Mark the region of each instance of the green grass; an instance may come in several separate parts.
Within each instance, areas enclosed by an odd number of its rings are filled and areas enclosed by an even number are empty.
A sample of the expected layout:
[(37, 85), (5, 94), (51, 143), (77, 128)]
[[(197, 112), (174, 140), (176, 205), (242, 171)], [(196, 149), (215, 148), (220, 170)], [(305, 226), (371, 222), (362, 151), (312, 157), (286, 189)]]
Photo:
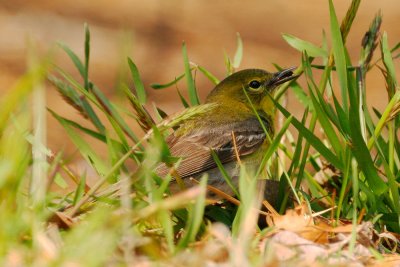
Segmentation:
[[(78, 262), (82, 266), (117, 266), (150, 261), (175, 265), (177, 258), (181, 263), (205, 259), (197, 256), (196, 247), (200, 244), (231, 247), (225, 258), (229, 263), (258, 265), (273, 262), (270, 249), (259, 251), (259, 241), (274, 229), (268, 228), (254, 234), (257, 224), (256, 209), (262, 200), (257, 197), (255, 180), (243, 168), (238, 188), (233, 188), (240, 196), (241, 205), (237, 208), (229, 205), (205, 207), (206, 176), (201, 179), (199, 186), (172, 196), (167, 188), (172, 176), (159, 177), (152, 171), (161, 161), (170, 165), (179, 164), (179, 159), (171, 156), (163, 137), (183, 121), (202, 112), (210, 107), (201, 105), (196, 89), (195, 72), (205, 76), (216, 85), (223, 77), (216, 77), (204, 67), (190, 62), (186, 45), (182, 47), (184, 68), (176, 78), (165, 84), (155, 83), (150, 86), (158, 90), (170, 90), (178, 82), (185, 79), (189, 101), (178, 91), (177, 96), (186, 110), (164, 121), (165, 111), (155, 107), (158, 118), (152, 118), (146, 109), (148, 97), (137, 66), (131, 58), (127, 60), (135, 91), (122, 84), (133, 117), (146, 133), (141, 139), (126, 121), (126, 114), (103, 94), (100, 88), (90, 81), (90, 30), (85, 24), (84, 58), (80, 59), (65, 43), (59, 46), (67, 54), (81, 75), (81, 82), (77, 80), (59, 66), (51, 67), (47, 59), (42, 62), (32, 61), (31, 68), (3, 98), (0, 107), (0, 265), (5, 266), (15, 261), (27, 266), (59, 266)], [(362, 212), (364, 221), (372, 221), (377, 231), (388, 230), (400, 234), (399, 170), (400, 166), (399, 117), (400, 95), (393, 61), (397, 58), (400, 45), (389, 47), (387, 33), (380, 33), (381, 13), (374, 18), (360, 48), (360, 56), (357, 62), (351, 62), (346, 40), (357, 12), (359, 1), (353, 1), (340, 25), (331, 0), (329, 1), (330, 21), (330, 44), (325, 37), (322, 45), (316, 45), (287, 33), (282, 36), (294, 49), (299, 50), (299, 67), (295, 73), (305, 78), (305, 85), (295, 82), (280, 87), (275, 98), (277, 112), (286, 118), (271, 141), (258, 173), (266, 173), (267, 178), (280, 177), (279, 206), (275, 208), (282, 213), (299, 201), (306, 201), (313, 211), (320, 211), (335, 206), (333, 218), (338, 222), (347, 219), (353, 222), (353, 233), (350, 250), (355, 249), (357, 220)], [(53, 156), (46, 150), (43, 125), (34, 123), (44, 118), (44, 107), (41, 85), (48, 77), (63, 98), (93, 125), (88, 128), (48, 110), (63, 127), (81, 155), (96, 173), (98, 181), (90, 187), (86, 184), (86, 173), (71, 173), (61, 154)], [(379, 68), (386, 82), (380, 87), (387, 92), (387, 106), (382, 110), (376, 110), (366, 100), (366, 78), (372, 68)], [(282, 103), (286, 90), (292, 90), (305, 109), (300, 119), (293, 116)], [(232, 60), (225, 54), (225, 60), (228, 74), (239, 68), (243, 53), (243, 42), (238, 34), (237, 49)], [(106, 144), (109, 154), (101, 156), (84, 136), (88, 136)], [(59, 187), (65, 191), (65, 185), (71, 182), (75, 185), (68, 188), (69, 193), (61, 194), (49, 189)], [(36, 106), (34, 116), (30, 115), (28, 99), (31, 94)], [(328, 178), (326, 184), (318, 184), (314, 178), (317, 174)], [(210, 223), (210, 219), (226, 223), (231, 230)], [(312, 64), (315, 58), (321, 59), (322, 65)]]

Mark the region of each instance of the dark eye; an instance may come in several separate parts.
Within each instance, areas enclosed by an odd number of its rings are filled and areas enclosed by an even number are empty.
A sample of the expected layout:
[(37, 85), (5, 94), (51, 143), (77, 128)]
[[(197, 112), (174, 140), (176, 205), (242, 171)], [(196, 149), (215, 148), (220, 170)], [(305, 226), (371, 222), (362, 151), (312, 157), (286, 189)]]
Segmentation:
[(250, 82), (249, 85), (250, 88), (257, 89), (261, 86), (261, 83), (259, 81), (255, 80), (254, 80)]

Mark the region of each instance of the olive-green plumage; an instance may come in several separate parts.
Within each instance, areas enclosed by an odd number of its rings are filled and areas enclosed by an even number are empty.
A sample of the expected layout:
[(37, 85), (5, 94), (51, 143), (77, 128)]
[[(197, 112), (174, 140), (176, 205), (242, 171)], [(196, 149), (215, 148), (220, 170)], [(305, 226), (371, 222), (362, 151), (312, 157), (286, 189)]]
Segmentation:
[[(249, 167), (257, 167), (261, 160), (264, 153), (268, 147), (268, 139), (264, 130), (251, 105), (255, 108), (270, 137), (274, 132), (274, 107), (271, 96), (277, 86), (296, 77), (292, 73), (293, 67), (276, 73), (272, 73), (259, 69), (248, 69), (236, 72), (223, 80), (210, 92), (206, 99), (206, 103), (212, 103), (214, 107), (203, 113), (186, 121), (172, 134), (166, 140), (172, 155), (178, 157), (182, 157), (182, 161), (176, 171), (185, 182), (187, 186), (191, 186), (188, 177), (199, 177), (205, 173), (209, 174), (209, 184), (214, 186), (228, 194), (233, 194), (225, 182), (211, 155), (211, 149), (218, 155), (226, 170), (235, 181), (239, 174), (239, 169), (236, 161), (235, 146), (242, 162)], [(170, 170), (163, 164), (155, 170), (160, 176), (164, 176)], [(236, 139), (234, 144), (232, 137), (232, 131)]]

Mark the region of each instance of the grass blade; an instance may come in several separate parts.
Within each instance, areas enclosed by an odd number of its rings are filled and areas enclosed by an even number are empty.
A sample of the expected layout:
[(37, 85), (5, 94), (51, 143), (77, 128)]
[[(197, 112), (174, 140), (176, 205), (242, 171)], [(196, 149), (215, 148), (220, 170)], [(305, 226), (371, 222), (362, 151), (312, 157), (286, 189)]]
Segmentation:
[(343, 40), (344, 44), (346, 41), (347, 37), (352, 25), (358, 10), (361, 0), (353, 0), (348, 10), (347, 10), (345, 18), (342, 21), (340, 28), (341, 33)]
[(243, 54), (243, 43), (241, 37), (239, 33), (237, 33), (237, 46), (236, 51), (234, 55), (232, 66), (236, 69), (239, 68), (240, 64), (242, 60)]
[(199, 99), (195, 85), (195, 84), (191, 71), (189, 60), (188, 58), (186, 45), (187, 44), (183, 43), (182, 48), (183, 57), (184, 61), (185, 73), (189, 95), (189, 98), (191, 105), (196, 105), (200, 104)]
[(85, 159), (89, 165), (91, 165), (97, 173), (101, 176), (105, 175), (108, 172), (109, 168), (103, 161), (99, 156), (89, 145), (85, 140), (81, 138), (71, 126), (69, 122), (65, 120), (61, 117), (54, 113), (52, 114), (59, 122), (62, 125), (73, 142), (79, 149), (79, 151)]
[(207, 70), (203, 67), (199, 66), (197, 66), (198, 70), (204, 74), (214, 85), (216, 85), (220, 82), (218, 78), (217, 78)]
[(314, 57), (327, 57), (329, 53), (322, 48), (321, 48), (309, 42), (303, 40), (292, 35), (288, 34), (282, 34), (282, 36), (288, 44), (297, 50), (301, 52), (306, 51), (309, 56)]
[(369, 184), (371, 189), (375, 194), (380, 195), (387, 190), (387, 186), (379, 176), (372, 160), (371, 156), (362, 136), (359, 126), (358, 116), (350, 116), (350, 126), (351, 140), (352, 144), (351, 146), (353, 154), (359, 166), (363, 172)]
[[(94, 96), (96, 97), (104, 112), (112, 124), (115, 120), (116, 124), (112, 125), (114, 126), (114, 130), (118, 133), (119, 127), (133, 142), (137, 143), (139, 139), (136, 135), (123, 119), (119, 113), (117, 111), (113, 105), (105, 96), (95, 85), (92, 89)], [(124, 139), (122, 135), (119, 136), (123, 139)]]
[(267, 151), (266, 151), (257, 171), (255, 177), (259, 177), (259, 176), (262, 172), (268, 160), (272, 155), (275, 151), (276, 152), (279, 145), (283, 136), (288, 128), (292, 120), (293, 116), (289, 116), (285, 122), (283, 124), (279, 132), (274, 138), (269, 146)]
[(323, 108), (320, 108), (324, 105), (328, 105), (325, 103), (321, 102), (317, 102), (317, 101), (312, 91), (310, 91), (310, 95), (313, 103), (313, 106), (318, 117), (320, 123), (331, 145), (333, 150), (335, 151), (336, 155), (340, 155), (342, 151), (342, 147), (343, 147), (329, 119), (328, 120), (328, 116)]
[(84, 194), (86, 186), (86, 173), (85, 173), (82, 175), (77, 188), (75, 192), (73, 200), (72, 205), (76, 205), (77, 202), (81, 199)]
[(338, 22), (332, 0), (329, 0), (330, 22), (333, 51), (335, 62), (336, 70), (340, 84), (343, 107), (346, 110), (348, 110), (348, 106), (347, 83), (347, 69), (344, 45)]
[(177, 89), (177, 92), (182, 104), (184, 107), (185, 108), (189, 108), (190, 106), (185, 98), (181, 93), (179, 89)]
[(219, 159), (215, 151), (211, 150), (211, 154), (213, 158), (225, 181), (229, 186), (234, 194), (239, 197), (239, 192), (234, 185), (232, 179), (225, 169), (223, 165)]
[[(103, 142), (104, 143), (106, 143), (106, 136), (103, 134), (97, 132), (85, 127), (80, 124), (56, 114), (54, 111), (48, 108), (47, 110), (56, 118), (55, 114), (56, 115), (60, 118), (61, 118), (65, 121), (71, 126), (81, 131), (91, 137)], [(129, 147), (126, 143), (126, 145), (119, 142), (115, 140), (112, 140), (114, 146), (118, 147), (118, 150), (128, 151)]]
[(291, 88), (294, 93), (295, 97), (302, 103), (305, 108), (310, 108), (311, 104), (312, 104), (309, 98), (306, 93), (305, 93), (303, 89), (297, 82), (293, 82), (291, 85)]
[(388, 43), (387, 34), (388, 33), (384, 32), (382, 37), (381, 44), (382, 57), (385, 68), (387, 72), (386, 79), (387, 82), (389, 99), (392, 98), (396, 90), (397, 86), (396, 73), (395, 68), (390, 50), (389, 51)]
[(150, 84), (150, 88), (151, 87), (156, 90), (163, 89), (167, 88), (175, 84), (179, 81), (184, 77), (185, 77), (185, 73), (183, 74), (182, 74), (177, 77), (172, 81), (164, 84), (154, 83)]
[(73, 63), (79, 72), (82, 78), (86, 77), (85, 76), (85, 68), (83, 64), (79, 58), (66, 44), (59, 42), (58, 44), (66, 53), (70, 58)]
[(131, 58), (128, 57), (128, 62), (132, 77), (136, 91), (138, 99), (141, 104), (145, 104), (146, 102), (146, 92), (137, 67), (131, 59)]
[[(343, 164), (336, 155), (331, 152), (322, 142), (322, 141), (306, 128), (305, 127), (302, 123), (295, 118), (293, 116), (292, 120), (292, 124), (303, 136), (325, 159), (329, 161), (337, 168), (342, 170), (343, 168)], [(273, 100), (276, 106), (283, 115), (288, 118), (291, 116), (289, 112), (277, 102)]]
[(186, 231), (181, 239), (178, 244), (178, 249), (182, 249), (186, 248), (189, 243), (195, 240), (195, 238), (199, 230), (203, 220), (203, 218), (205, 203), (206, 197), (205, 199), (206, 194), (207, 176), (202, 176), (200, 183), (200, 188), (201, 192), (194, 204), (190, 207), (186, 227)]
[(85, 56), (84, 75), (84, 87), (87, 91), (88, 90), (90, 89), (89, 78), (89, 67), (90, 49), (90, 31), (88, 26), (86, 22), (84, 25), (85, 37), (85, 41), (84, 45), (85, 49)]

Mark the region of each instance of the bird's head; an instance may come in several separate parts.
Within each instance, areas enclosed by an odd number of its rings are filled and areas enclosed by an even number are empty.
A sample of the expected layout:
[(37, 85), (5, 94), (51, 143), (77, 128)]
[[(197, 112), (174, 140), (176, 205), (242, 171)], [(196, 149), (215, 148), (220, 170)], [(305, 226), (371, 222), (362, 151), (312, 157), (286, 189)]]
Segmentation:
[(271, 73), (261, 69), (247, 69), (236, 72), (226, 78), (222, 81), (211, 91), (206, 100), (206, 102), (218, 102), (222, 104), (226, 104), (235, 108), (235, 103), (239, 102), (248, 105), (250, 104), (246, 96), (247, 95), (256, 109), (266, 109), (263, 106), (265, 101), (270, 102), (270, 97), (267, 95), (272, 95), (277, 87), (277, 86), (298, 77), (293, 72), (295, 66), (275, 73)]

